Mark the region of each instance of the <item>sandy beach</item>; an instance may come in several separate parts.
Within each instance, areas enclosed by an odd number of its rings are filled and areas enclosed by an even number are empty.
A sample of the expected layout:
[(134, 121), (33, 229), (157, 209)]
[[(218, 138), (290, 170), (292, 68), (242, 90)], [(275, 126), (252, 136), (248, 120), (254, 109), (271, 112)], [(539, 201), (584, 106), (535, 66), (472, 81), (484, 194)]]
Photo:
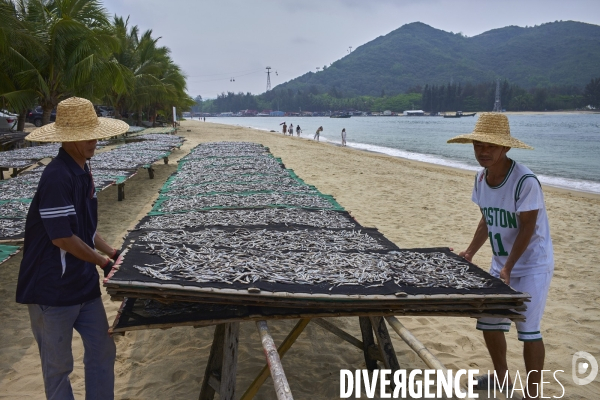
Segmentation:
[[(153, 181), (143, 169), (125, 185), (126, 200), (118, 203), (116, 185), (99, 194), (99, 232), (115, 247), (121, 245), (123, 236), (149, 211), (163, 183), (176, 169), (176, 162), (198, 143), (216, 141), (250, 141), (264, 144), (307, 183), (315, 186), (323, 193), (333, 195), (363, 226), (376, 228), (402, 248), (448, 246), (460, 251), (469, 244), (480, 216), (476, 206), (470, 201), (473, 173), (313, 141), (259, 130), (185, 120), (178, 132), (188, 140), (170, 156), (170, 164), (156, 163)], [(592, 399), (600, 395), (600, 377), (586, 386), (575, 386), (571, 377), (572, 354), (585, 350), (600, 359), (600, 280), (598, 276), (600, 237), (600, 196), (545, 187), (545, 196), (555, 253), (555, 270), (542, 327), (546, 348), (546, 370), (564, 370), (556, 375), (565, 389), (565, 399)], [(146, 330), (115, 337), (117, 350), (115, 394), (117, 399), (197, 399), (210, 347), (214, 328), (183, 327), (166, 330)], [(0, 315), (2, 340), (0, 344), (0, 399), (44, 399), (39, 353), (29, 326), (26, 306), (15, 303), (15, 289), (21, 256), (17, 255), (0, 267)], [(339, 369), (364, 369), (363, 353), (314, 324), (309, 325), (282, 361), (294, 397), (298, 399), (339, 399)], [(483, 373), (492, 367), (481, 333), (475, 329), (475, 321), (469, 318), (403, 317), (401, 321), (450, 369), (479, 369)], [(254, 323), (241, 323), (236, 399), (266, 363)], [(71, 378), (76, 398), (84, 398), (84, 387), (81, 340), (76, 333), (73, 345), (75, 368)], [(414, 352), (390, 330), (401, 368), (427, 368)], [(521, 344), (513, 327), (507, 336), (509, 369), (524, 373)], [(276, 343), (280, 343), (297, 321), (273, 321), (269, 326)], [(356, 336), (361, 337), (357, 318), (339, 318), (331, 321)], [(492, 252), (487, 244), (473, 261), (487, 271)], [(550, 374), (544, 396), (560, 396), (562, 390)], [(119, 306), (105, 294), (103, 299), (111, 325)], [(269, 378), (256, 398), (276, 399), (272, 384)], [(479, 399), (488, 398), (482, 391)]]

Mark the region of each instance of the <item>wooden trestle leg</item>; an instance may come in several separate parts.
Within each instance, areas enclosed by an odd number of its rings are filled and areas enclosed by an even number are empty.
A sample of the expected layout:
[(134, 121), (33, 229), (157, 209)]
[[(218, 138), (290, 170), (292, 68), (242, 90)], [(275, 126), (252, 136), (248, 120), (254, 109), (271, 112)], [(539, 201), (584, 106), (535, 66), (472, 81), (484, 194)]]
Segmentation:
[(367, 317), (359, 317), (359, 323), (362, 335), (363, 349), (366, 366), (369, 371), (372, 372), (377, 368), (377, 360), (373, 357), (371, 355), (369, 351), (370, 347), (375, 345), (371, 320)]
[(219, 393), (220, 399), (227, 400), (233, 400), (235, 393), (235, 381), (237, 369), (238, 338), (239, 334), (239, 322), (232, 323), (220, 324), (215, 327), (214, 337), (201, 388), (199, 400), (213, 400), (215, 392)]
[(380, 316), (369, 318), (376, 336), (381, 355), (383, 358), (383, 363), (386, 369), (390, 369), (393, 373), (400, 368), (393, 345), (390, 338), (384, 319)]
[(124, 183), (121, 183), (117, 185), (118, 197), (118, 201), (121, 201), (125, 199), (125, 196)]

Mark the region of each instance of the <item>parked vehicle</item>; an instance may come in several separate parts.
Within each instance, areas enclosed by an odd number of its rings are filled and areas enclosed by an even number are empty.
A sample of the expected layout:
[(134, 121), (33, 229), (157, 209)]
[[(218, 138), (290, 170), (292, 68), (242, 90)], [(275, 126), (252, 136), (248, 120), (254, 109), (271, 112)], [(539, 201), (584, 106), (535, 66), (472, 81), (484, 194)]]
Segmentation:
[[(42, 124), (43, 110), (41, 106), (39, 106), (34, 109), (29, 111), (27, 114), (27, 119), (26, 117), (27, 122), (31, 123), (38, 127), (42, 126)], [(52, 110), (50, 117), (50, 122), (54, 122), (56, 118), (56, 110)]]
[(114, 111), (113, 107), (96, 105), (98, 106), (95, 106), (95, 110), (98, 117), (113, 117), (114, 115)]
[(11, 113), (5, 110), (0, 110), (0, 129), (6, 130), (15, 129), (18, 121), (18, 115), (14, 114)]

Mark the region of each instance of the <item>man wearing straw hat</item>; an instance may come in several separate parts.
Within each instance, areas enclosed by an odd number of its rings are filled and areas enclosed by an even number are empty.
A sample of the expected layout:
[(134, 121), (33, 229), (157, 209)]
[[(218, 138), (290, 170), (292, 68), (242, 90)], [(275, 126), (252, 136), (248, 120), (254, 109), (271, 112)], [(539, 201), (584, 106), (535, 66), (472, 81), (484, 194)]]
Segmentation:
[[(472, 143), (476, 159), (484, 169), (476, 174), (472, 199), (480, 208), (482, 216), (470, 245), (460, 255), (469, 261), (489, 238), (493, 254), (490, 273), (511, 285), (514, 289), (531, 295), (531, 300), (524, 314), (527, 320), (516, 322), (518, 339), (524, 342), (523, 354), (528, 375), (526, 398), (537, 398), (545, 356), (545, 349), (540, 330), (540, 325), (554, 268), (553, 250), (541, 186), (536, 176), (526, 167), (508, 158), (507, 153), (512, 148), (533, 149), (511, 136), (507, 117), (497, 113), (483, 113), (479, 119), (473, 132), (450, 139), (447, 143)], [(484, 338), (493, 363), (497, 379), (501, 384), (506, 375), (511, 386), (506, 357), (507, 344), (504, 336), (511, 326), (510, 319), (492, 318), (478, 318), (477, 329), (483, 331)], [(485, 390), (494, 386), (494, 382), (488, 382), (488, 375), (482, 375), (478, 380), (477, 390)]]
[[(125, 133), (129, 126), (122, 121), (97, 117), (91, 101), (73, 97), (58, 103), (56, 121), (34, 131), (25, 139), (36, 142), (63, 142), (58, 154), (45, 168), (27, 215), (23, 255), (17, 286), (16, 301), (28, 305), (32, 329), (39, 348), (46, 395), (47, 399), (73, 399), (69, 375), (74, 367), (71, 347), (73, 328), (81, 335), (84, 347), (86, 399), (114, 399), (115, 343), (108, 333), (108, 322), (101, 298), (97, 265), (101, 266), (105, 277), (119, 259), (119, 252), (107, 244), (97, 232), (97, 197), (90, 169), (86, 163), (94, 154), (97, 140)], [(111, 256), (101, 256), (95, 249)]]

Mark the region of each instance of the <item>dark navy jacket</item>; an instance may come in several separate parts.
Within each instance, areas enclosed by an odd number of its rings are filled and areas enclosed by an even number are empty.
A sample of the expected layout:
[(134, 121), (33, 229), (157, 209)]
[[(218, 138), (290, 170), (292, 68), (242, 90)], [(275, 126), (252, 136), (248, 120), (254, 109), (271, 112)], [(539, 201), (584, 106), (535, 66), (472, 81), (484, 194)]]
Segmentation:
[(97, 199), (93, 182), (87, 164), (83, 170), (64, 149), (60, 148), (58, 155), (48, 165), (43, 172), (36, 192), (27, 215), (23, 255), (18, 278), (16, 299), (18, 303), (54, 306), (67, 306), (80, 304), (100, 296), (99, 277), (96, 266), (75, 257), (52, 244), (52, 240), (76, 235), (93, 249), (97, 223)]

